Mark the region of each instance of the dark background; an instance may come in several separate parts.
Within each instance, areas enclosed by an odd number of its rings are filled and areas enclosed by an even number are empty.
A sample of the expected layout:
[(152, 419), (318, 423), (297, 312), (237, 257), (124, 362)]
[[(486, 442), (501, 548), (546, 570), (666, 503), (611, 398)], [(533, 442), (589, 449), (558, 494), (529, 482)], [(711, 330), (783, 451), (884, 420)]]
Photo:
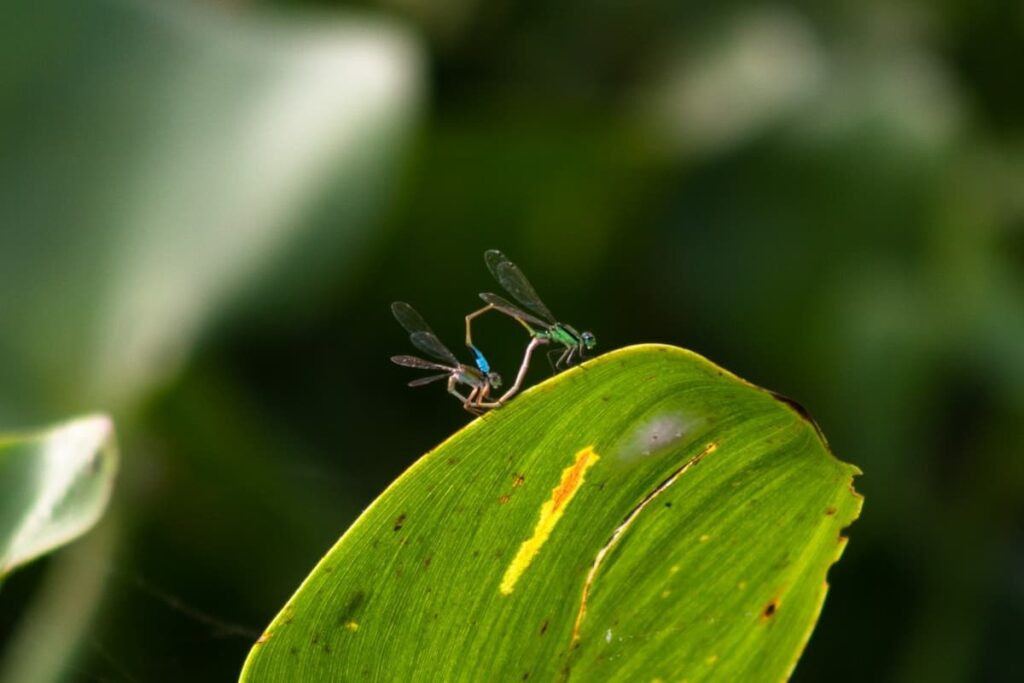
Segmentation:
[[(406, 389), (409, 374), (386, 359), (412, 350), (387, 309), (393, 299), (411, 300), (454, 349), (478, 291), (493, 288), (480, 254), (497, 246), (522, 266), (555, 314), (596, 333), (601, 351), (644, 341), (684, 345), (758, 384), (796, 398), (816, 416), (838, 456), (865, 470), (855, 485), (867, 500), (843, 559), (830, 573), (831, 593), (795, 680), (1017, 681), (1024, 614), (1024, 250), (1024, 6), (1017, 2), (674, 2), (407, 0), (349, 3), (55, 3), (43, 10), (17, 0), (0, 17), (0, 146), (0, 427), (29, 428), (95, 409), (114, 413), (124, 460), (115, 501), (104, 523), (84, 540), (14, 575), (0, 593), (1, 675), (12, 681), (219, 681), (235, 679), (252, 641), (350, 521), (405, 467), (470, 419), (440, 388)], [(509, 378), (523, 337), (495, 318), (481, 323), (480, 344)], [(326, 40), (370, 45), (346, 66), (288, 70), (326, 32)], [(349, 136), (323, 123), (354, 117)], [(286, 108), (322, 91), (328, 102)]]

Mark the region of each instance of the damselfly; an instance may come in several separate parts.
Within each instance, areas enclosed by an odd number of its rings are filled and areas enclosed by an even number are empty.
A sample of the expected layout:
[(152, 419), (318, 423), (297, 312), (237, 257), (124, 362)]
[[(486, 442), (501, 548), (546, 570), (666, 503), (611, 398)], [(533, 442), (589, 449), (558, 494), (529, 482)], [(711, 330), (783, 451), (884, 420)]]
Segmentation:
[[(408, 355), (398, 355), (391, 358), (394, 363), (411, 368), (441, 371), (437, 374), (410, 381), (408, 386), (417, 387), (447, 378), (448, 392), (459, 398), (466, 410), (478, 414), (485, 409), (497, 407), (499, 403), (487, 401), (491, 390), (500, 388), (502, 382), (499, 374), (491, 371), (486, 359), (478, 349), (472, 347), (476, 361), (476, 367), (461, 363), (453, 353), (440, 341), (420, 314), (406, 302), (394, 302), (391, 307), (394, 316), (410, 335), (410, 340), (415, 347), (440, 362), (434, 362)], [(456, 389), (459, 384), (470, 388), (468, 395), (464, 395)]]
[(492, 309), (497, 310), (513, 318), (525, 327), (535, 342), (528, 349), (524, 364), (528, 363), (529, 355), (537, 344), (552, 343), (561, 345), (561, 354), (553, 364), (556, 369), (564, 365), (569, 365), (576, 359), (584, 357), (585, 352), (596, 347), (596, 337), (589, 331), (579, 332), (569, 324), (558, 322), (540, 299), (522, 271), (499, 250), (487, 250), (484, 255), (485, 262), (491, 273), (503, 288), (521, 304), (532, 312), (528, 312), (493, 293), (485, 292), (478, 295), (488, 305), (466, 316), (466, 345), (474, 349), (471, 334), (472, 320)]

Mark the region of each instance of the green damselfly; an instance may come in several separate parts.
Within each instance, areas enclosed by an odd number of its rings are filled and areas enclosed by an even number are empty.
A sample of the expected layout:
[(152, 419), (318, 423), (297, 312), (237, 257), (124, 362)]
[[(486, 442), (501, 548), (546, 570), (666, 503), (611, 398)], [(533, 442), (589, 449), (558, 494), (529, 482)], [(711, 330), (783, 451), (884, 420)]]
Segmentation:
[(560, 355), (553, 365), (556, 370), (564, 365), (569, 365), (576, 359), (585, 357), (585, 351), (593, 349), (596, 345), (596, 337), (589, 331), (580, 332), (570, 325), (558, 322), (538, 296), (535, 290), (520, 269), (499, 250), (487, 250), (484, 255), (485, 262), (490, 272), (502, 287), (531, 313), (511, 303), (497, 294), (488, 292), (480, 293), (480, 298), (488, 305), (466, 316), (466, 345), (473, 349), (471, 330), (472, 320), (490, 310), (497, 310), (511, 317), (524, 326), (533, 339), (524, 359), (524, 366), (528, 363), (529, 357), (536, 345), (550, 343), (561, 345)]

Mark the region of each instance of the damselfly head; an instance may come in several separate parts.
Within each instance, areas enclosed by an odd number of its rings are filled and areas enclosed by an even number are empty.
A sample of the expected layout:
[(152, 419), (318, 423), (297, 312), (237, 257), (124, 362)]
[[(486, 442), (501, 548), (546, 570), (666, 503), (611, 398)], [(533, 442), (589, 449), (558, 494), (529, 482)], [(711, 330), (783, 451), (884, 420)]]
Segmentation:
[(585, 348), (589, 350), (593, 349), (596, 345), (596, 338), (592, 333), (588, 331), (584, 331), (581, 335), (581, 339)]
[(488, 382), (491, 387), (497, 389), (502, 386), (502, 379), (499, 373), (495, 372), (488, 372), (487, 375)]

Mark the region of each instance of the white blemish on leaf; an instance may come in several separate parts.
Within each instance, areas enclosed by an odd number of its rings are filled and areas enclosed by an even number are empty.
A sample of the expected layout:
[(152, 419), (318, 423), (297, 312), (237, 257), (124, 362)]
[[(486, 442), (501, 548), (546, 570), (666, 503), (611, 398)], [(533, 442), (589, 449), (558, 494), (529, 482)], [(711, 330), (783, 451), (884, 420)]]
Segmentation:
[(623, 447), (620, 454), (621, 459), (628, 460), (651, 455), (673, 444), (687, 435), (692, 434), (703, 420), (699, 418), (686, 418), (680, 414), (669, 413), (654, 417), (639, 426)]

